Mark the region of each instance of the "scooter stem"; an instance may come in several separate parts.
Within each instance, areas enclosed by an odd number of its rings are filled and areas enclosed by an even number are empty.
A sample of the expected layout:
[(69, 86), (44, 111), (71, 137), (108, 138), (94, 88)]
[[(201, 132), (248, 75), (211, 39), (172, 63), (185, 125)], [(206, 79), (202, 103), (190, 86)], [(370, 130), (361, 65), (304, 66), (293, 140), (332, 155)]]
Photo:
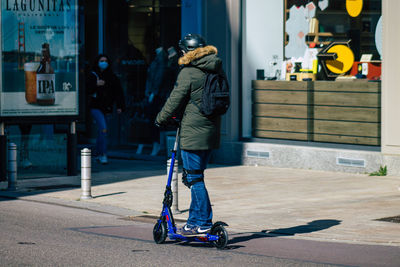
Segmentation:
[(172, 149), (171, 161), (168, 175), (167, 188), (169, 187), (169, 188), (171, 187), (172, 179), (174, 168), (176, 155), (178, 147), (179, 140), (180, 128), (178, 127), (176, 132), (176, 136), (173, 151)]
[(174, 152), (176, 153), (178, 149), (179, 136), (180, 132), (180, 128), (178, 126), (176, 133), (176, 137), (174, 145)]

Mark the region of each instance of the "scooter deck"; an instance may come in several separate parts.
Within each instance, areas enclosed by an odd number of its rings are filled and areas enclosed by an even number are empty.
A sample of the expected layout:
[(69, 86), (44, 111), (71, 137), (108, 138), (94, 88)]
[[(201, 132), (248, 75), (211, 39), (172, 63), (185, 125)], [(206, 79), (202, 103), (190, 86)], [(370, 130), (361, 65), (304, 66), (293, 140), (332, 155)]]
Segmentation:
[(174, 234), (169, 234), (168, 236), (170, 240), (176, 240), (189, 241), (208, 242), (212, 241), (216, 241), (218, 240), (218, 236), (209, 234), (189, 235), (191, 236), (172, 233)]

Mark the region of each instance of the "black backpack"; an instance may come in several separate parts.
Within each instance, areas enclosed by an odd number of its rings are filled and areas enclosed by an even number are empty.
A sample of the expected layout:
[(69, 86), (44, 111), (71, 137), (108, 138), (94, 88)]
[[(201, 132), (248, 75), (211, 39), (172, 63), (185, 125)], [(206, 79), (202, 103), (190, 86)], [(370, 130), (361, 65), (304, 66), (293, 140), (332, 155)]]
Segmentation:
[(218, 116), (226, 113), (229, 107), (230, 103), (229, 85), (225, 74), (216, 73), (212, 72), (208, 72), (201, 70), (206, 73), (206, 78), (203, 87), (202, 100), (200, 106), (193, 102), (199, 109), (201, 113), (208, 117)]

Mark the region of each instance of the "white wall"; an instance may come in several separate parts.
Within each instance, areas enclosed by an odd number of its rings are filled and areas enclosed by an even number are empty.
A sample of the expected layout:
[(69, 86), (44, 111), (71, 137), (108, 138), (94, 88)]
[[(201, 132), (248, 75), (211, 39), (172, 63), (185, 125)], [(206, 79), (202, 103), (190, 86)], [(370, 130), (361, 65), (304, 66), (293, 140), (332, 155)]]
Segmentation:
[(239, 107), (239, 79), (240, 75), (239, 71), (240, 67), (239, 54), (240, 22), (240, 1), (236, 0), (207, 0), (203, 2), (204, 14), (203, 34), (206, 38), (208, 43), (214, 45), (218, 48), (218, 54), (223, 61), (223, 66), (230, 83), (231, 99), (231, 105), (226, 115), (222, 116), (221, 134), (221, 138), (223, 142), (237, 141), (239, 138), (239, 125), (238, 121)]
[(400, 109), (400, 75), (398, 75), (399, 67), (400, 55), (398, 51), (398, 47), (400, 42), (400, 29), (399, 31), (400, 17), (398, 14), (400, 9), (400, 1), (384, 0), (382, 3), (382, 16), (383, 36), (382, 75), (382, 125), (382, 152), (385, 154), (391, 154), (400, 155), (400, 125), (399, 121)]
[(242, 81), (242, 102), (243, 110), (242, 114), (243, 126), (243, 137), (251, 137), (251, 126), (252, 102), (251, 81), (256, 79), (256, 69), (265, 69), (265, 75), (267, 75), (269, 62), (273, 55), (278, 55), (280, 61), (283, 57), (284, 43), (283, 37), (284, 35), (284, 1), (280, 0), (243, 0), (243, 24), (242, 59), (243, 64)]

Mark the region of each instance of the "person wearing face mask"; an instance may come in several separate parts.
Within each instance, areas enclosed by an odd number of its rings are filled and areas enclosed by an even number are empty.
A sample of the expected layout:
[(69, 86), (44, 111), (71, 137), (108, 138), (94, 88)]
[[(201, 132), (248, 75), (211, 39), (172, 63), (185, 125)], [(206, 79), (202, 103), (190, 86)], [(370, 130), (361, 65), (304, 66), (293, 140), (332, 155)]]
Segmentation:
[(112, 112), (114, 104), (116, 104), (116, 108), (118, 114), (125, 110), (125, 102), (122, 88), (119, 79), (113, 72), (111, 68), (111, 63), (109, 57), (103, 54), (99, 54), (96, 59), (92, 69), (87, 75), (86, 88), (88, 94), (88, 104), (92, 115), (97, 125), (98, 130), (97, 134), (96, 143), (97, 160), (103, 164), (108, 164), (107, 151), (107, 132), (106, 115)]

